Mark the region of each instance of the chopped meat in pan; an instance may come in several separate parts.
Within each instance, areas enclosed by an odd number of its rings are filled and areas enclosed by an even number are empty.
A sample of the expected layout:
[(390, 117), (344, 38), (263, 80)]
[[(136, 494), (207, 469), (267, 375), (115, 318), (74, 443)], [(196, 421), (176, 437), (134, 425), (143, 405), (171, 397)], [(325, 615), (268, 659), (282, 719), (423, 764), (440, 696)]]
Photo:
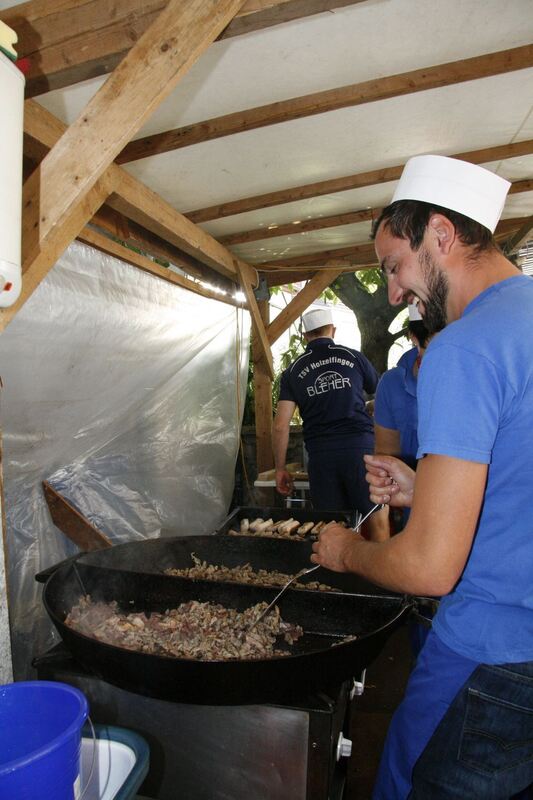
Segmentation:
[(277, 606), (248, 633), (248, 628), (266, 607), (264, 602), (248, 608), (241, 612), (212, 603), (191, 601), (162, 613), (122, 612), (116, 602), (105, 603), (95, 602), (88, 595), (81, 598), (68, 615), (64, 623), (80, 633), (111, 645), (154, 655), (199, 660), (261, 659), (277, 656), (285, 656), (289, 653), (276, 647), (276, 639), (280, 637), (291, 646), (303, 633), (302, 627), (282, 621)]
[[(165, 570), (165, 574), (195, 579), (226, 581), (267, 586), (284, 586), (293, 576), (276, 571), (269, 571), (262, 569), (255, 571), (249, 563), (235, 567), (228, 567), (220, 565), (213, 565), (199, 559), (195, 554), (190, 553), (194, 563), (193, 567), (180, 569), (170, 568)], [(325, 591), (336, 591), (334, 587), (315, 581), (304, 583), (297, 581), (292, 584), (295, 588)]]

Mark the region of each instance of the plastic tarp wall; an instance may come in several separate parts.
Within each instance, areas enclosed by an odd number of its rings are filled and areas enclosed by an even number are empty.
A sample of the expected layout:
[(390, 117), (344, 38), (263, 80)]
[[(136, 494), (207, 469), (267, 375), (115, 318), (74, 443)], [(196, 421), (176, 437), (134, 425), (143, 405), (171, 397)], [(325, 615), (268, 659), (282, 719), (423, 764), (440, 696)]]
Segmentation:
[(31, 658), (53, 644), (52, 630), (41, 602), (41, 586), (34, 581), (35, 573), (79, 551), (52, 523), (42, 490), (42, 480), (47, 480), (115, 544), (157, 536), (165, 526), (178, 535), (211, 533), (226, 515), (231, 502), (247, 376), (250, 320), (247, 312), (178, 287), (77, 243), (70, 247), (0, 337), (5, 507), (15, 676), (20, 679), (30, 674)]

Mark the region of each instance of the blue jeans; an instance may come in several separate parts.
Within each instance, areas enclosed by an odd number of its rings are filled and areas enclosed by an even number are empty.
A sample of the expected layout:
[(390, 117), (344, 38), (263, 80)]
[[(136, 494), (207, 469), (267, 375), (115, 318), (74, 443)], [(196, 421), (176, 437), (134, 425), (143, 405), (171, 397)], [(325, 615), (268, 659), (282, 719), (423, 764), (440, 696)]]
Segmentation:
[[(494, 800), (506, 800), (533, 782), (533, 664), (486, 666), (461, 656), (445, 646), (431, 629), (407, 685), (405, 696), (392, 719), (384, 749), (372, 800)], [(475, 692), (491, 696), (491, 686), (494, 690), (494, 698), (487, 707), (483, 696), (480, 705), (485, 711), (484, 721), (489, 723), (489, 729), (475, 728), (475, 734), (469, 729), (474, 701), (466, 704), (470, 688)], [(468, 766), (463, 763), (466, 747), (475, 739), (478, 756), (474, 767), (467, 756)], [(494, 767), (494, 750), (502, 747), (502, 766)], [(483, 683), (487, 675), (498, 675), (498, 686), (491, 682)], [(516, 720), (520, 720), (521, 730), (515, 735)], [(465, 709), (461, 707), (461, 697), (468, 710), (465, 726)], [(511, 762), (519, 751), (518, 763)]]
[(410, 800), (499, 800), (507, 800), (520, 792), (521, 797), (528, 797), (527, 787), (533, 785), (533, 661), (514, 664), (496, 665), (479, 665), (454, 700), (414, 768)]

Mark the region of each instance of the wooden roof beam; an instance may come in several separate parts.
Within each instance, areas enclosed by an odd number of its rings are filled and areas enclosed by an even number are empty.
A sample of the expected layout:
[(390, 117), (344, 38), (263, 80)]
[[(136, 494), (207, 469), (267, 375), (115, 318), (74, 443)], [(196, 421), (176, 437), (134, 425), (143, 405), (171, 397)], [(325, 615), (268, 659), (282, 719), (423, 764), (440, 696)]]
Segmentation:
[[(316, 272), (318, 264), (322, 270), (327, 269), (327, 264), (335, 263), (339, 267), (341, 272), (349, 272), (377, 267), (378, 263), (375, 255), (373, 242), (365, 242), (338, 249), (288, 258), (254, 265), (264, 276), (269, 287), (280, 286), (308, 279), (312, 277)], [(495, 232), (495, 240), (500, 240), (521, 227), (524, 222), (524, 218), (509, 218), (500, 221)]]
[(170, 283), (180, 286), (201, 296), (236, 306), (243, 306), (234, 298), (234, 292), (229, 294), (222, 294), (211, 290), (177, 273), (171, 269), (159, 265), (146, 256), (138, 253), (114, 241), (108, 237), (86, 226), (78, 235), (78, 239), (96, 249)]
[(511, 255), (517, 253), (520, 249), (531, 237), (533, 229), (533, 215), (524, 221), (524, 224), (507, 240), (503, 246), (503, 252), (507, 255)]
[(337, 277), (341, 274), (342, 270), (333, 266), (326, 265), (326, 268), (317, 272), (304, 288), (295, 295), (290, 302), (280, 313), (267, 328), (267, 337), (271, 345), (277, 340), (320, 295)]
[(381, 78), (319, 92), (225, 115), (131, 141), (117, 158), (117, 163), (125, 163), (207, 141), (301, 118), (376, 101), (506, 73), (533, 66), (533, 44), (524, 46)]
[[(109, 176), (110, 188), (105, 200), (119, 209), (119, 213), (180, 250), (186, 258), (208, 264), (217, 273), (228, 276), (232, 281), (237, 282), (233, 256), (214, 239), (180, 214), (157, 195), (116, 165), (112, 163), (105, 174)], [(28, 99), (25, 104), (24, 125), (26, 137), (35, 143), (51, 150), (67, 130), (66, 126), (37, 102)], [(146, 211), (147, 207), (154, 215), (154, 219)], [(116, 193), (110, 198), (111, 190)], [(98, 224), (98, 218), (94, 221)]]
[[(328, 217), (320, 217), (298, 221), (240, 232), (217, 238), (219, 242), (229, 246), (237, 244), (259, 241), (285, 236), (297, 235), (301, 233), (358, 223), (362, 221), (371, 221), (378, 218), (383, 209), (378, 207), (351, 212), (346, 212)], [(514, 194), (533, 190), (533, 180), (526, 179), (522, 181), (516, 181), (511, 185), (510, 194)]]
[(218, 272), (210, 268), (196, 258), (188, 255), (181, 250), (108, 206), (104, 205), (91, 220), (91, 224), (113, 237), (132, 247), (138, 248), (150, 256), (167, 262), (183, 270), (187, 276), (206, 282), (220, 290), (232, 294), (235, 290), (235, 280), (226, 279)]
[(116, 156), (209, 45), (242, 4), (243, 0), (171, 0), (166, 7), (91, 100), (78, 118), (65, 132), (25, 184), (23, 203), (23, 238), (29, 258), (51, 236), (61, 229), (71, 210), (95, 184), (112, 163)]
[(242, 243), (246, 243), (289, 235), (297, 235), (301, 233), (322, 229), (351, 224), (376, 219), (382, 209), (366, 209), (360, 211), (348, 212), (328, 217), (321, 217), (302, 221), (298, 220), (287, 224), (275, 225), (220, 237), (217, 241), (228, 246)]
[[(254, 196), (191, 211), (186, 213), (187, 218), (196, 223), (200, 223), (274, 206), (383, 183), (399, 180), (405, 164), (392, 167), (388, 167), (338, 178), (312, 183)], [(533, 139), (456, 154), (450, 156), (476, 164), (481, 164), (526, 155), (533, 153)]]
[[(0, 11), (0, 18), (17, 32), (19, 39), (17, 47), (19, 56), (30, 58), (30, 68), (26, 84), (26, 96), (31, 97), (111, 72), (141, 37), (167, 5), (167, 0), (114, 0), (113, 4), (105, 0), (33, 0)], [(221, 39), (237, 36), (292, 20), (358, 3), (364, 0), (247, 0), (236, 15), (216, 37)]]

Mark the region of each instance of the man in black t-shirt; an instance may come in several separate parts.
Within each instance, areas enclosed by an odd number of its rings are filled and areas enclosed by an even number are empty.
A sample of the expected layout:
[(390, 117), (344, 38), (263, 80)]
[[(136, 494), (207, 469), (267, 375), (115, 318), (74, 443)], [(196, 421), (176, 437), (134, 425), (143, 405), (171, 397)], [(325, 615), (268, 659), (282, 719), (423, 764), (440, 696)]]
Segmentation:
[[(282, 374), (278, 407), (273, 426), (273, 443), (276, 473), (276, 488), (279, 493), (286, 496), (292, 491), (292, 479), (286, 468), (286, 458), (290, 421), (297, 406), (303, 421), (303, 435), (309, 458), (308, 465), (311, 498), (314, 508), (322, 510), (357, 510), (364, 515), (372, 508), (365, 476), (364, 454), (374, 451), (374, 435), (373, 422), (366, 410), (364, 393), (374, 393), (379, 376), (371, 363), (362, 353), (334, 342), (335, 329), (330, 309), (325, 308), (308, 311), (302, 318), (307, 347), (305, 353), (294, 361)], [(387, 513), (379, 512), (368, 519), (366, 533), (375, 540), (388, 537)]]

